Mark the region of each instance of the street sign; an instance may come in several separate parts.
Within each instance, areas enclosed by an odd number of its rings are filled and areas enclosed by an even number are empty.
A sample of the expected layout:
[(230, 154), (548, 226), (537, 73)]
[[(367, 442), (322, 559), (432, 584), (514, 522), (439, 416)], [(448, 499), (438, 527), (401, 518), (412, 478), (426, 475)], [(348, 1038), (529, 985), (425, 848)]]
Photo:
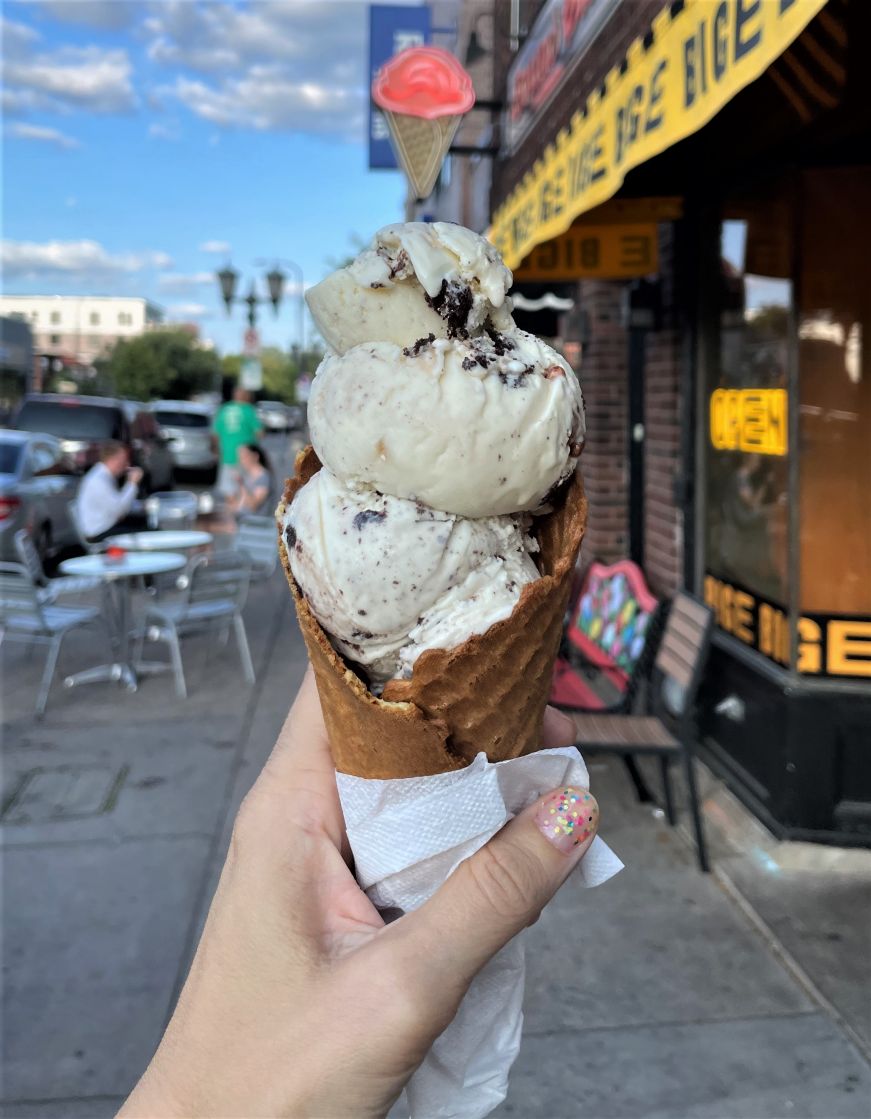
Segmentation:
[(240, 373), (240, 384), (243, 389), (254, 392), (262, 389), (262, 367), (259, 358), (253, 357), (246, 357), (242, 363)]
[(256, 356), (260, 350), (260, 339), (259, 332), (254, 328), (247, 328), (244, 334), (244, 353), (247, 355)]

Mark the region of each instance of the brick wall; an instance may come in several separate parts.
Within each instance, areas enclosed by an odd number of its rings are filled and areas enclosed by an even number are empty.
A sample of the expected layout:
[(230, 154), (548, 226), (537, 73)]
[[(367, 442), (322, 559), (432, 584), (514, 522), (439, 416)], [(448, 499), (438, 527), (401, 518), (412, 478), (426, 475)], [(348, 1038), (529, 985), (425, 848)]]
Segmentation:
[(619, 316), (621, 285), (615, 282), (579, 281), (579, 304), (588, 316), (589, 340), (583, 354), (579, 372), (584, 394), (587, 424), (587, 436), (581, 463), (589, 505), (589, 521), (584, 543), (582, 560), (585, 564), (595, 559), (611, 561), (625, 556), (628, 544), (628, 471), (626, 458), (627, 436), (627, 339)]
[(652, 589), (659, 595), (671, 594), (682, 582), (683, 517), (675, 502), (674, 483), (680, 467), (681, 443), (681, 399), (680, 395), (681, 337), (674, 324), (673, 226), (664, 223), (660, 228), (661, 281), (664, 312), (662, 329), (648, 334), (646, 341), (645, 374), (645, 571)]

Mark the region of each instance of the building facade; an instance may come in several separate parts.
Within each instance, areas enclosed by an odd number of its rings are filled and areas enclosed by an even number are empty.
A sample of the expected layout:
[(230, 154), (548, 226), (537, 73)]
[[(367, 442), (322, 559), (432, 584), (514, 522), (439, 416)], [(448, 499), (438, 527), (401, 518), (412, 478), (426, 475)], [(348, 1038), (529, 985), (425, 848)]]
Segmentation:
[(521, 296), (568, 295), (575, 306), (552, 331), (579, 368), (587, 404), (588, 434), (582, 464), (591, 509), (583, 560), (632, 557), (662, 597), (685, 587), (714, 610), (716, 631), (698, 718), (704, 757), (777, 834), (867, 844), (871, 838), (871, 262), (871, 73), (865, 61), (871, 6), (856, 0), (676, 0), (516, 0), (495, 6), (495, 89), (504, 106), (493, 176), (490, 235), (504, 253)]
[(117, 341), (134, 337), (161, 324), (163, 320), (163, 311), (146, 299), (135, 297), (80, 296), (0, 295), (0, 314), (27, 322), (32, 332), (35, 352), (49, 359), (62, 359), (66, 364), (88, 368), (98, 358), (105, 355)]

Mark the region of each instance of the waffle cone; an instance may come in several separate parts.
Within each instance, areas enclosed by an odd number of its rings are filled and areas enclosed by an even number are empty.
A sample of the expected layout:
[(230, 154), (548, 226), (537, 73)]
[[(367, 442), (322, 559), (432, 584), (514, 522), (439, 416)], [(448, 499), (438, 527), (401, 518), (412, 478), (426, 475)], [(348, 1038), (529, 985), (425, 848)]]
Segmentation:
[(443, 162), (463, 115), (447, 115), (431, 120), (406, 114), (384, 111), (395, 149), (401, 164), (418, 198), (426, 198), (431, 194)]
[[(375, 697), (335, 651), (292, 576), (284, 539), (279, 532), (279, 551), (296, 606), (300, 626), (315, 673), (335, 765), (339, 771), (365, 778), (396, 778), (429, 775), (463, 768), (483, 749), (492, 762), (537, 750), (576, 559), (586, 525), (587, 507), (581, 477), (578, 471), (554, 511), (536, 521), (541, 578), (525, 587), (510, 617), (451, 650), (429, 649), (416, 660), (411, 680), (389, 680), (380, 699)], [(297, 455), (294, 478), (288, 479), (276, 514), (280, 521), (297, 491), (321, 466), (311, 446)]]

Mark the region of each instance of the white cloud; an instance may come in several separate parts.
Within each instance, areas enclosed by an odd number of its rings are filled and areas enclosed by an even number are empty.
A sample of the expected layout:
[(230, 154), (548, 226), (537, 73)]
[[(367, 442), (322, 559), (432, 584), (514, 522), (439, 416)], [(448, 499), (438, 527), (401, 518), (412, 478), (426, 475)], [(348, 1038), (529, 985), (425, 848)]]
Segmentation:
[(65, 149), (75, 149), (81, 146), (78, 140), (54, 128), (50, 127), (29, 124), (21, 122), (10, 123), (6, 128), (6, 134), (15, 138), (46, 143)]
[(225, 255), (230, 253), (231, 247), (228, 242), (217, 240), (211, 240), (201, 243), (199, 248), (200, 252)]
[(25, 24), (2, 17), (0, 21), (0, 30), (2, 30), (3, 52), (7, 54), (22, 50), (26, 50), (40, 38), (39, 33), (33, 28)]
[(39, 8), (58, 21), (86, 25), (107, 30), (119, 30), (132, 24), (140, 15), (141, 5), (132, 0), (40, 0)]
[(178, 303), (169, 305), (167, 309), (168, 313), (174, 318), (190, 319), (193, 318), (206, 318), (212, 316), (212, 310), (205, 305), (191, 302), (192, 303)]
[(173, 260), (166, 253), (155, 251), (136, 253), (112, 254), (97, 242), (88, 240), (73, 241), (25, 242), (6, 240), (0, 243), (0, 265), (8, 279), (32, 279), (61, 276), (91, 278), (139, 272), (149, 268), (170, 268)]
[(159, 122), (152, 122), (149, 126), (148, 131), (148, 135), (153, 138), (166, 140), (172, 142), (178, 142), (181, 138), (181, 131), (179, 125), (174, 122), (167, 123)]
[[(136, 99), (131, 80), (132, 68), (129, 56), (124, 49), (104, 49), (95, 45), (83, 46), (66, 45), (50, 51), (32, 51), (38, 35), (24, 25), (5, 20), (3, 63), (4, 105), (6, 111), (19, 112), (37, 109), (60, 111), (75, 109), (111, 113), (128, 111), (136, 105)], [(10, 50), (10, 34), (13, 46)]]
[(200, 5), (181, 0), (163, 0), (144, 25), (151, 38), (147, 53), (154, 62), (182, 71), (173, 82), (162, 87), (157, 93), (181, 102), (195, 114), (223, 128), (240, 127), (333, 135), (362, 142), (367, 101), (364, 51), (366, 6), (361, 3), (332, 4), (317, 0), (265, 0), (242, 7), (218, 1)]
[(214, 273), (204, 271), (191, 274), (180, 274), (170, 273), (161, 275), (157, 282), (160, 289), (169, 292), (179, 292), (190, 291), (206, 285), (218, 285)]

